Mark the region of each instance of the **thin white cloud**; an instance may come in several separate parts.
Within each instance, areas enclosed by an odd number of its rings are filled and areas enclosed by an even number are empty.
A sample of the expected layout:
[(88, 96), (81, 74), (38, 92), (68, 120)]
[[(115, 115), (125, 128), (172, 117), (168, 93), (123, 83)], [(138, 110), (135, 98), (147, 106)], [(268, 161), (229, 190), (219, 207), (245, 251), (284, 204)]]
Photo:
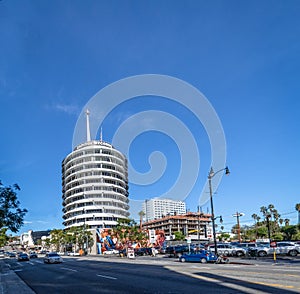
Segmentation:
[(39, 220), (35, 222), (43, 224), (48, 224), (50, 222), (46, 221)]
[(69, 114), (78, 114), (80, 110), (78, 106), (76, 105), (69, 104), (71, 105), (64, 104), (61, 104), (57, 103), (59, 104), (55, 104), (53, 108), (59, 111)]
[(74, 104), (54, 103), (52, 104), (48, 104), (44, 105), (44, 108), (49, 111), (56, 111), (66, 113), (70, 115), (79, 115), (81, 109), (82, 108), (75, 104)]

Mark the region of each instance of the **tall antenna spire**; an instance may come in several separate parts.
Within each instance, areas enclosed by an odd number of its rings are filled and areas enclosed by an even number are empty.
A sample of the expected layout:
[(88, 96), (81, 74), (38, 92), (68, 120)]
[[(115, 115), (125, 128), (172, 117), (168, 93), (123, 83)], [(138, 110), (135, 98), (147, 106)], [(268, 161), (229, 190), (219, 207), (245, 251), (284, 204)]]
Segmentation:
[(101, 125), (100, 134), (100, 142), (104, 141), (103, 140), (102, 133), (102, 127)]
[(90, 113), (88, 109), (87, 109), (85, 113), (86, 113), (86, 124), (87, 138), (87, 142), (91, 141), (90, 131), (89, 116)]

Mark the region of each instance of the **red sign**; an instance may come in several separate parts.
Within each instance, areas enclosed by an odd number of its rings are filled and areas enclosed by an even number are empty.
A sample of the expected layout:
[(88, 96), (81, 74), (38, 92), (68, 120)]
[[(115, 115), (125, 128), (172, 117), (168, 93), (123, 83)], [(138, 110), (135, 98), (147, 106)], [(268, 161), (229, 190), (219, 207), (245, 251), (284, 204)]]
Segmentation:
[(275, 248), (273, 247), (277, 247), (277, 245), (276, 241), (272, 241), (270, 244), (270, 247)]

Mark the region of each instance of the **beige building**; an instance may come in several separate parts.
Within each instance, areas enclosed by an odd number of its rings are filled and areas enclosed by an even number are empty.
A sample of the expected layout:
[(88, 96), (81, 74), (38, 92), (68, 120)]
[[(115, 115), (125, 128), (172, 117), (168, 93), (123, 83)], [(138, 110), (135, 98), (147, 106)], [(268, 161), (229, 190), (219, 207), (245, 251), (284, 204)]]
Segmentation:
[(182, 215), (173, 215), (162, 217), (162, 218), (146, 222), (142, 224), (143, 228), (148, 230), (152, 229), (159, 230), (163, 230), (166, 236), (169, 240), (173, 239), (175, 232), (179, 231), (183, 233), (187, 237), (191, 238), (191, 240), (208, 240), (212, 238), (211, 215), (200, 212), (189, 212)]

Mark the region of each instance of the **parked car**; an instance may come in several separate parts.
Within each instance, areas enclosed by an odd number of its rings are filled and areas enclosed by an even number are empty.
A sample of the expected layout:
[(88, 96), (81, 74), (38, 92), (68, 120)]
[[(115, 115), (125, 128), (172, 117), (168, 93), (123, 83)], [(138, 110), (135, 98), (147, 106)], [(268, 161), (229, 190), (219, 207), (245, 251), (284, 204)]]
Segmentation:
[(300, 254), (300, 245), (299, 245), (294, 242), (283, 241), (281, 242), (277, 242), (276, 253), (279, 254), (286, 254), (292, 256), (298, 256), (296, 255)]
[(175, 246), (170, 246), (166, 248), (166, 254), (169, 254), (169, 256), (178, 257), (179, 257), (185, 253), (187, 253), (193, 250), (187, 245), (179, 245)]
[(147, 248), (141, 247), (143, 248), (136, 248), (135, 247), (134, 252), (136, 256), (141, 256), (150, 255), (152, 254), (152, 250), (151, 248)]
[[(246, 255), (246, 251), (244, 248), (232, 246), (232, 245), (223, 243), (225, 244), (217, 244), (217, 248), (218, 254), (220, 254), (226, 256), (238, 256), (238, 257)], [(208, 248), (210, 251), (215, 252), (215, 246), (213, 245), (209, 245)]]
[(234, 246), (239, 248), (243, 248), (247, 250), (249, 248), (256, 248), (257, 246), (257, 244), (253, 242), (249, 242), (251, 243), (238, 243), (235, 245)]
[(297, 256), (300, 252), (300, 246), (297, 244), (293, 242), (285, 241), (280, 241), (282, 242), (277, 242), (277, 246), (273, 248), (268, 245), (259, 245), (255, 248), (249, 248), (248, 252), (249, 252), (253, 257), (255, 252), (257, 257), (264, 257), (268, 255), (274, 254), (274, 249), (277, 255), (284, 255)]
[(29, 255), (30, 259), (33, 258), (38, 258), (38, 255), (34, 252), (30, 252)]
[(29, 261), (29, 257), (27, 253), (20, 253), (18, 256), (18, 261)]
[(217, 256), (213, 253), (209, 251), (205, 250), (200, 250), (202, 251), (197, 251), (189, 253), (186, 253), (180, 256), (179, 259), (180, 262), (202, 262), (200, 263), (214, 262), (217, 260)]
[(108, 255), (120, 254), (119, 253), (119, 251), (114, 249), (109, 249), (111, 250), (107, 250), (103, 252), (103, 254)]
[(49, 252), (51, 253), (47, 253), (44, 258), (44, 263), (62, 263), (63, 261), (62, 257), (55, 252)]
[(10, 258), (15, 258), (16, 256), (17, 255), (13, 252), (8, 252), (7, 251), (6, 256)]
[(256, 246), (254, 247), (249, 247), (247, 250), (247, 255), (250, 255), (252, 257), (264, 257), (272, 253), (273, 253), (273, 249), (271, 248), (269, 244), (256, 244)]

